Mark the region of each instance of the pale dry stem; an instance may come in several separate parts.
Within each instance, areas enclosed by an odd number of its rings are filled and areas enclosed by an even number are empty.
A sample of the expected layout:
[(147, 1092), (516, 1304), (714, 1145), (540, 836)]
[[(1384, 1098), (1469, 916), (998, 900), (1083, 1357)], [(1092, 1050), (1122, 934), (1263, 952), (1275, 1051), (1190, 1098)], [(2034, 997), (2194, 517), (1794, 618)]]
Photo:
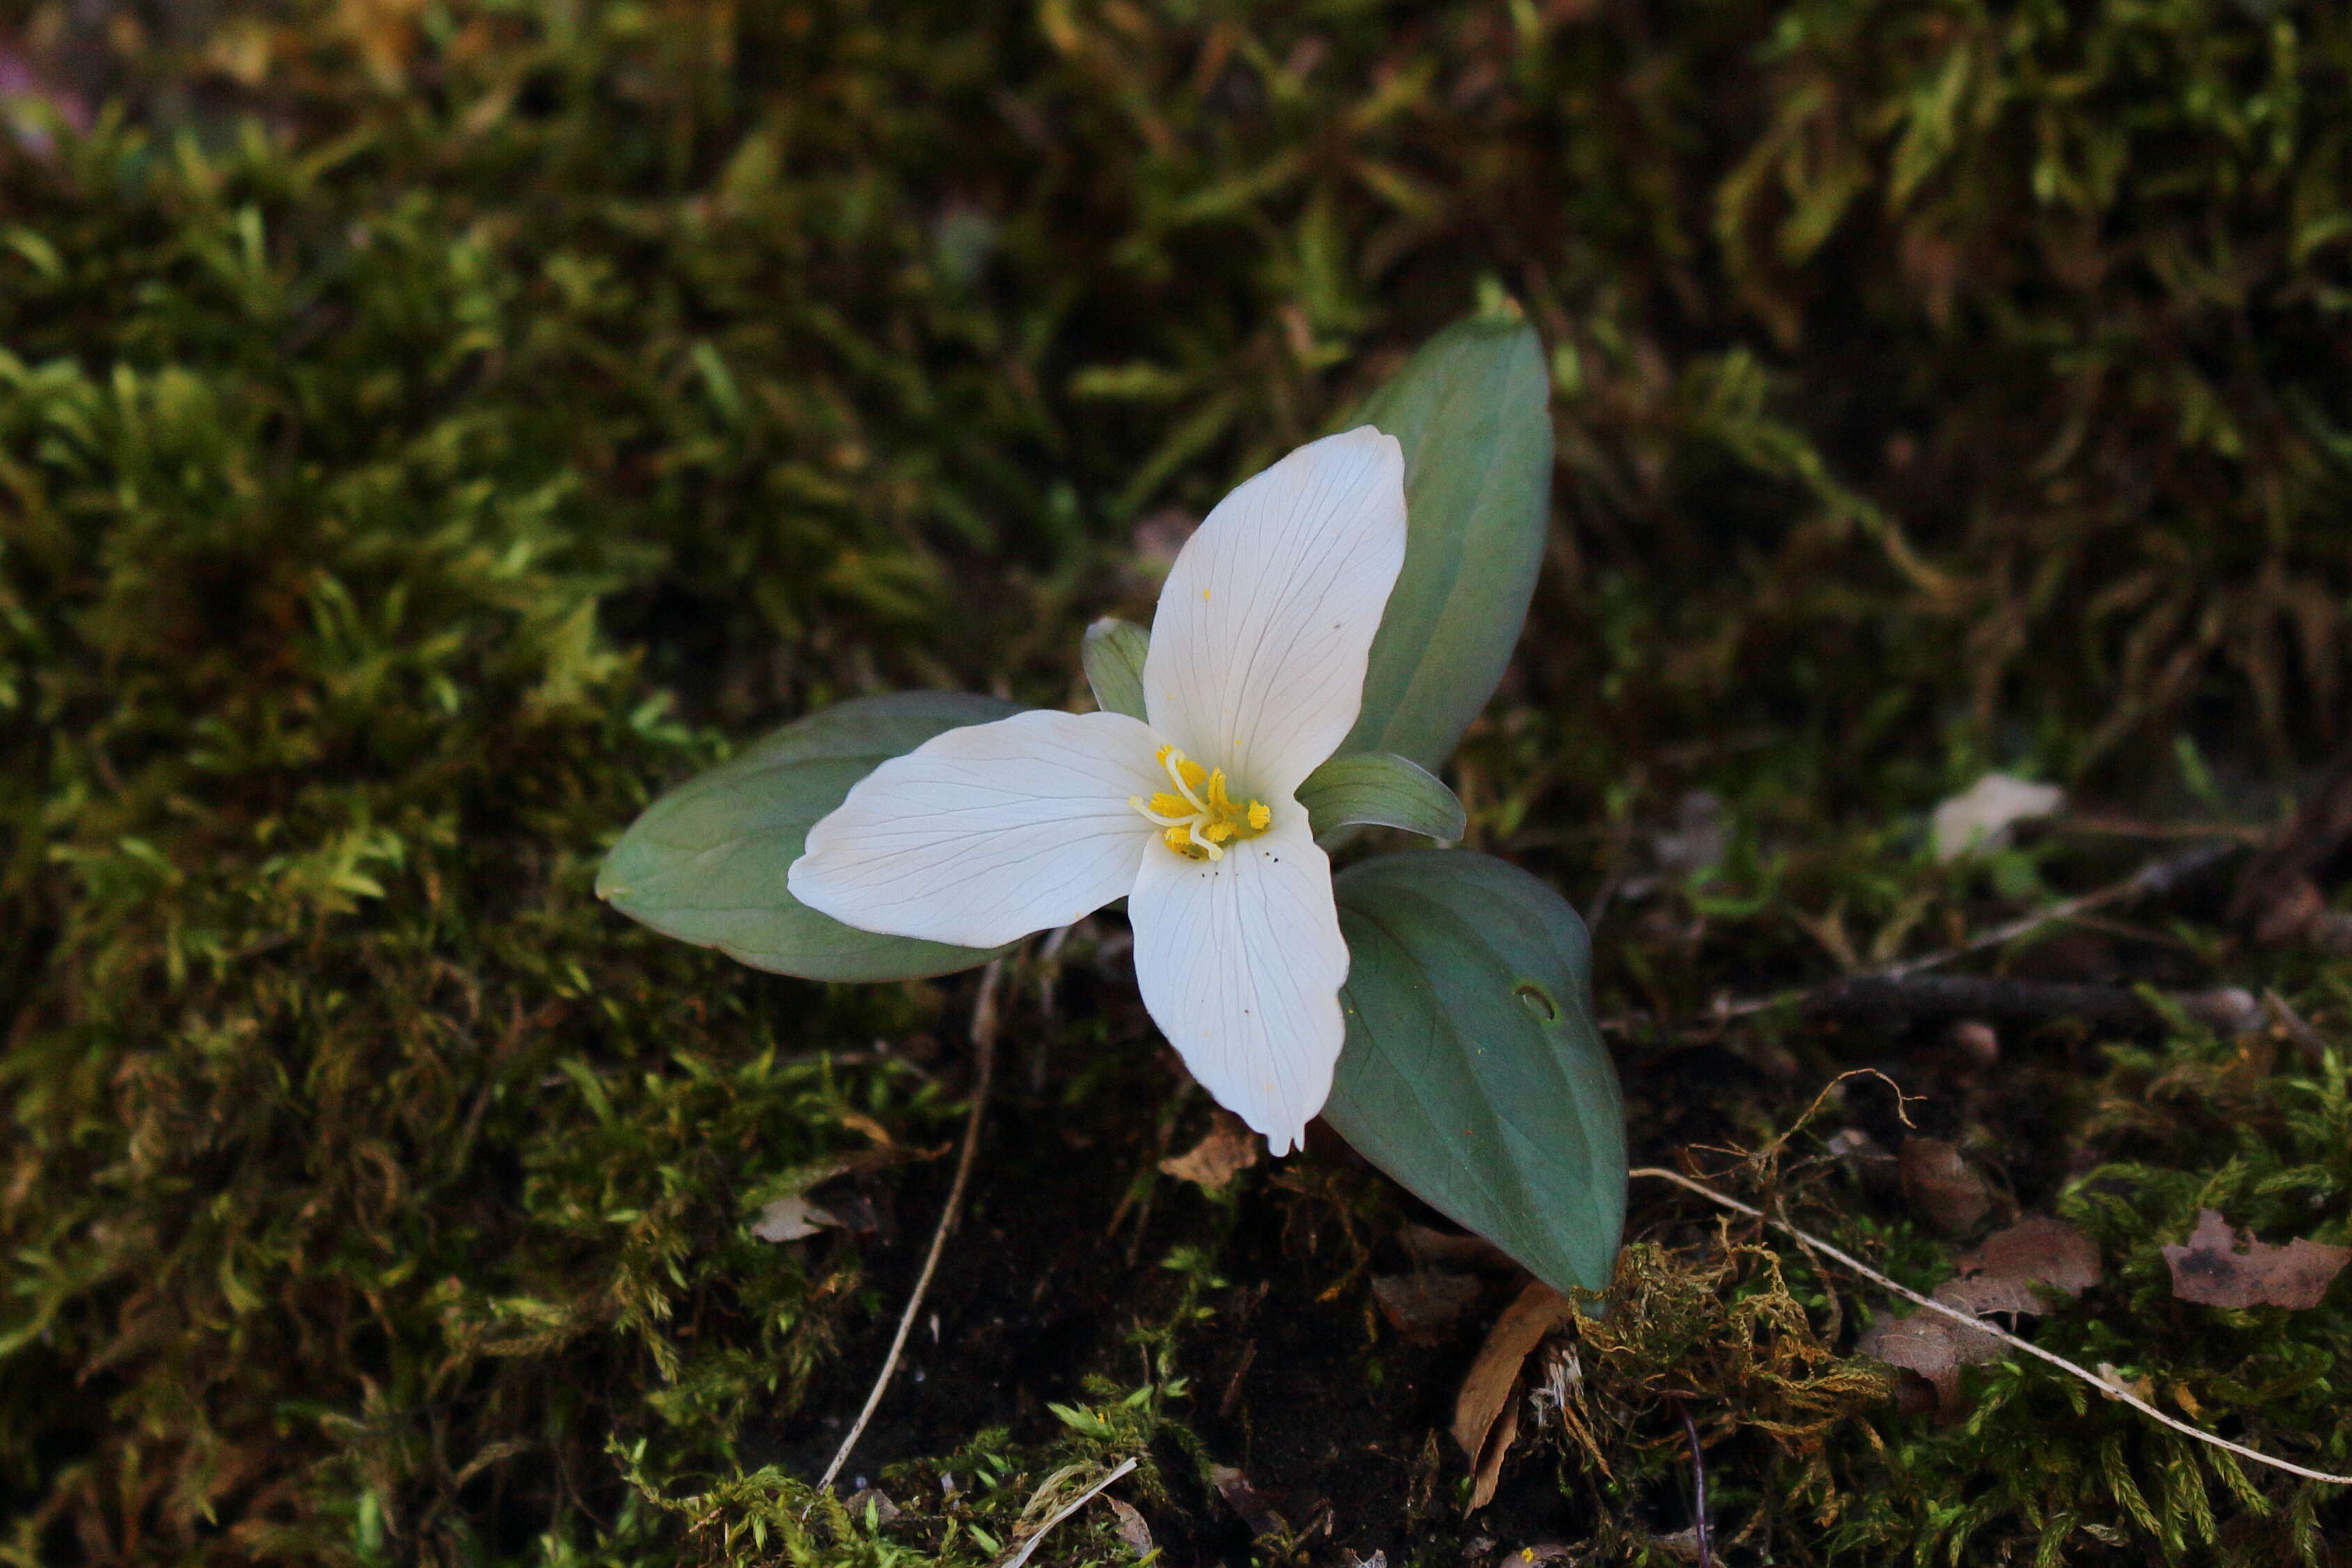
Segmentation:
[(856, 1419), (815, 1486), (820, 1493), (830, 1488), (876, 1411), (895, 1372), (941, 1256), (944, 1245), (960, 1211), (974, 1163), (980, 1129), (992, 1082), (999, 1019), (997, 995), (1004, 962), (1001, 957), (986, 966), (974, 1008), (971, 1037), (975, 1051), (975, 1077), (962, 1146), (951, 1186), (922, 1268), (903, 1312), (885, 1362)]
[(1047, 1519), (1016, 1552), (1002, 1564), (1000, 1568), (1022, 1568), (1047, 1533), (1110, 1485), (1136, 1469), (1138, 1461), (1132, 1456), (1125, 1460)]
[(1834, 1246), (1748, 1204), (1716, 1191), (1679, 1173), (1662, 1167), (1635, 1167), (1628, 1176), (1662, 1178), (1723, 1207), (1761, 1220), (1893, 1293), (2070, 1373), (2107, 1396), (2128, 1405), (2164, 1426), (2185, 1436), (2265, 1466), (2324, 1483), (2352, 1486), (2352, 1476), (2331, 1474), (2278, 1458), (2203, 1430), (2164, 1413), (2142, 1398), (2061, 1355), (2028, 1342), (1971, 1313), (1906, 1288)]

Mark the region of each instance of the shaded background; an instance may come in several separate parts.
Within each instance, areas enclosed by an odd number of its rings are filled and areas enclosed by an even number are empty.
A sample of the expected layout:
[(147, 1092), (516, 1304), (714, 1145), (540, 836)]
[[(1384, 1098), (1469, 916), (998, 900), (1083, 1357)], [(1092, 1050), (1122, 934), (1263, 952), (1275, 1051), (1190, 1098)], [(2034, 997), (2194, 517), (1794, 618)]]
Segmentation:
[[(1758, 1261), (1637, 1208), (1653, 1294), (1608, 1388), (1610, 1475), (1560, 1437), (1532, 1446), (1492, 1525), (1461, 1524), (1441, 1427), (1468, 1346), (1397, 1344), (1364, 1294), (1405, 1200), (1330, 1147), (1213, 1200), (1153, 1176), (1203, 1123), (1132, 1000), (1113, 920), (1074, 940), (1053, 1004), (1028, 974), (1007, 1090), (932, 1343), (856, 1466), (938, 1504), (878, 1534), (803, 1510), (799, 1490), (864, 1388), (946, 1180), (937, 1162), (871, 1180), (872, 1227), (779, 1249), (748, 1232), (761, 1186), (838, 1151), (949, 1142), (963, 1092), (968, 980), (857, 991), (761, 977), (630, 928), (588, 894), (600, 850), (652, 795), (765, 728), (849, 694), (923, 685), (1076, 701), (1077, 631), (1097, 613), (1148, 614), (1159, 567), (1224, 486), (1326, 425), (1446, 321), (1517, 302), (1549, 345), (1559, 456), (1550, 556), (1514, 672), (1453, 771), (1474, 832), (1600, 915), (1601, 1011), (1662, 1017), (1912, 950), (2130, 862), (2111, 841), (2047, 841), (1966, 871), (1927, 860), (1923, 813), (1989, 766), (2051, 777), (2112, 816), (2266, 820), (2341, 737), (2352, 473), (2352, 12), (2286, 0), (1953, 3), (880, 4), (388, 0), (254, 4), (0, 5), (0, 967), (10, 1027), (0, 1071), (0, 1490), (13, 1562), (887, 1560), (898, 1551), (977, 1561), (1055, 1465), (1135, 1451), (1171, 1561), (1235, 1560), (1251, 1546), (1202, 1467), (1241, 1463), (1283, 1496), (1306, 1560), (1546, 1539), (1635, 1561), (1690, 1519), (1673, 1395), (1706, 1413), (1724, 1533), (1790, 1561), (2058, 1542), (2065, 1561), (2316, 1560), (2317, 1490), (2231, 1478), (2051, 1382), (2008, 1370), (1966, 1429), (1895, 1414), (1877, 1387), (1806, 1385), (1852, 1333), (1800, 1310), (1754, 1352)], [(1936, 1102), (2029, 1205), (2108, 1160), (2154, 1185), (2082, 1220), (2152, 1271), (2157, 1228), (2225, 1188), (2302, 1234), (2352, 1186), (2341, 1067), (2249, 1075), (2194, 1032), (2158, 1047), (2073, 1037)], [(2242, 1433), (2344, 1445), (2345, 1308), (2211, 1330), (2131, 1266), (2077, 1354), (2161, 1361)], [(1879, 1044), (1795, 1029), (1689, 1051), (1627, 1045), (1636, 1157), (1763, 1136)], [(2347, 1005), (2328, 963), (2239, 955), (2196, 903), (2062, 965), (2069, 977), (2279, 983), (2325, 1026)], [(1843, 1218), (1932, 1283), (1935, 1242), (1849, 1193)], [(1044, 1560), (1125, 1560), (1107, 1523), (1073, 1525)]]

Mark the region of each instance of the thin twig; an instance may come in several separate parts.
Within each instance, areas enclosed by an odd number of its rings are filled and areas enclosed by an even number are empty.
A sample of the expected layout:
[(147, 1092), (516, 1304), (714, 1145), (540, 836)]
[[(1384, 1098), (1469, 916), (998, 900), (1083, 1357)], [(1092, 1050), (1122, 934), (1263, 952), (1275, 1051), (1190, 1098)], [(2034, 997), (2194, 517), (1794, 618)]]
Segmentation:
[(2154, 822), (2117, 817), (2093, 815), (2070, 815), (2051, 820), (2049, 826), (2053, 831), (2154, 841), (2226, 838), (2250, 845), (2258, 845), (2269, 840), (2276, 830), (2273, 825), (2221, 821), (2188, 822)]
[(887, 1357), (858, 1416), (817, 1483), (820, 1494), (831, 1487), (874, 1414), (897, 1367), (940, 1260), (948, 1236), (959, 1214), (975, 1158), (980, 1130), (992, 1081), (999, 1019), (996, 997), (1004, 962), (1000, 957), (985, 967), (974, 1009), (971, 1037), (975, 1051), (975, 1076), (963, 1143), (948, 1197), (925, 1260), (898, 1326)]
[[(1056, 1022), (1056, 988), (1060, 974), (1060, 953), (1075, 928), (1075, 923), (1053, 929), (1042, 946), (1036, 962), (1038, 1005), (1043, 1020), (1049, 1026)], [(1035, 1030), (1034, 1046), (1029, 1056), (1028, 1086), (1031, 1096), (1043, 1096), (1055, 1030), (1049, 1027)]]
[(1000, 1568), (1022, 1568), (1047, 1533), (1111, 1484), (1134, 1469), (1138, 1461), (1131, 1456), (1045, 1521), (1022, 1546), (1019, 1551), (1002, 1564)]
[(2258, 1463), (2323, 1483), (2352, 1486), (2352, 1476), (2331, 1474), (2275, 1458), (2212, 1434), (2168, 1415), (2142, 1398), (2061, 1355), (2022, 1339), (1972, 1313), (1908, 1289), (1831, 1244), (1759, 1209), (1665, 1167), (1635, 1167), (1628, 1176), (1662, 1178), (1717, 1205), (1759, 1220), (1795, 1238), (1890, 1292), (1979, 1332), (1995, 1336), (2011, 1347), (2069, 1372), (2110, 1397), (2124, 1402), (2172, 1430)]
[[(1754, 998), (1722, 1000), (1705, 1013), (1667, 1024), (1668, 1028), (1692, 1029), (1711, 1026), (1804, 1000), (1820, 990), (1866, 981), (1899, 979), (2010, 942), (2049, 925), (2148, 894), (2161, 892), (2245, 846), (2235, 841), (2206, 841), (2179, 852), (2149, 861), (2127, 877), (2090, 893), (2055, 902), (2002, 924), (1955, 946), (1923, 956), (1850, 975), (1822, 987), (1800, 987)], [(1632, 1020), (1614, 1019), (1603, 1021), (1603, 1030), (1623, 1030)]]
[(2223, 1035), (2240, 1032), (2257, 1022), (2261, 1005), (2242, 988), (2228, 988), (2198, 992), (2161, 994), (2153, 1002), (2138, 989), (2116, 986), (2024, 979), (2003, 976), (1944, 976), (1924, 974), (1895, 977), (1860, 977), (1831, 982), (1806, 994), (1807, 1010), (1824, 1016), (1885, 1021), (1958, 1018), (2032, 1022), (2068, 1018), (2120, 1029), (2158, 1029), (2169, 1021), (2169, 1009)]
[(2054, 922), (2150, 894), (2165, 892), (2182, 880), (2221, 861), (2245, 846), (2236, 840), (2200, 842), (2189, 849), (2147, 862), (2129, 876), (2094, 892), (2056, 902), (1997, 926), (1956, 946), (1875, 970), (1873, 977), (1897, 977), (1935, 967), (2009, 942)]
[(1691, 1453), (1695, 1491), (1694, 1511), (1694, 1531), (1699, 1568), (1712, 1568), (1713, 1562), (1707, 1516), (1706, 1472), (1699, 1434), (1695, 1421), (1687, 1410), (1677, 1402), (1676, 1410), (1685, 1427)]

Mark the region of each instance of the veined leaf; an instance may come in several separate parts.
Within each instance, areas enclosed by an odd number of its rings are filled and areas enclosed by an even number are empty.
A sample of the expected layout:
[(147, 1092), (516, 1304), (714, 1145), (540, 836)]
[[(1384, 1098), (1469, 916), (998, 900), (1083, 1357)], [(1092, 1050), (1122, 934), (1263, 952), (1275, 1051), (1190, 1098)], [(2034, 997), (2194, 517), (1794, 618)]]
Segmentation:
[(1526, 873), (1481, 853), (1432, 850), (1373, 858), (1340, 873), (1336, 890), (1352, 967), (1341, 996), (1349, 1031), (1324, 1116), (1359, 1152), (1441, 1211), (1494, 1241), (1554, 1288), (1603, 1289), (1611, 1280), (1623, 1222), (1627, 1164), (1617, 1077), (1591, 1015), (1589, 941), (1580, 917), (1558, 894)]
[(662, 796), (631, 826), (600, 869), (596, 892), (621, 911), (666, 935), (720, 950), (753, 967), (814, 979), (870, 981), (936, 976), (974, 967), (994, 956), (991, 952), (860, 931), (801, 904), (787, 890), (786, 874), (812, 826), (839, 805), (849, 789), (877, 766), (949, 729), (1008, 717), (1021, 709), (994, 698), (948, 693), (909, 693), (850, 700), (785, 726), (735, 758)]
[(1458, 323), (1435, 337), (1338, 429), (1368, 423), (1399, 439), (1403, 450), (1409, 530), (1405, 562), (1372, 646), (1361, 713), (1341, 752), (1393, 752), (1429, 769), (1441, 766), (1498, 684), (1526, 617), (1547, 535), (1552, 450), (1548, 374), (1538, 337), (1525, 322), (1484, 317)]
[(1312, 831), (1319, 836), (1349, 824), (1374, 824), (1398, 828), (1450, 843), (1462, 838), (1467, 820), (1460, 801), (1440, 779), (1407, 758), (1385, 753), (1361, 753), (1334, 757), (1317, 768), (1299, 787), (1296, 798), (1308, 810)]
[(1143, 720), (1146, 716), (1142, 674), (1150, 637), (1145, 629), (1117, 618), (1105, 617), (1087, 626), (1082, 645), (1082, 664), (1099, 709)]

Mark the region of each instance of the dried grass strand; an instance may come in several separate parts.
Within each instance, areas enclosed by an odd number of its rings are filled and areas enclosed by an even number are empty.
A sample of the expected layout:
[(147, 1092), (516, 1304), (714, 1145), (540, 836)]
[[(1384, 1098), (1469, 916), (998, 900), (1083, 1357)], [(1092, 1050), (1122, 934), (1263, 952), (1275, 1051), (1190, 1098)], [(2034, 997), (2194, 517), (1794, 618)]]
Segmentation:
[(1129, 1457), (1043, 1522), (1020, 1549), (1002, 1564), (1000, 1568), (1022, 1568), (1047, 1533), (1110, 1485), (1136, 1469), (1138, 1460)]
[(1628, 1176), (1663, 1179), (1725, 1208), (1753, 1218), (1786, 1233), (1888, 1291), (1977, 1331), (1992, 1335), (2011, 1347), (2070, 1373), (2110, 1397), (2129, 1405), (2155, 1421), (2187, 1437), (2271, 1468), (2326, 1484), (2352, 1486), (2352, 1476), (2332, 1474), (2282, 1459), (2220, 1437), (2169, 1416), (2131, 1392), (2108, 1382), (2073, 1361), (2027, 1341), (1967, 1312), (1908, 1289), (1836, 1247), (1750, 1205), (1713, 1189), (1677, 1172), (1663, 1167), (1634, 1167)]
[(1001, 957), (986, 966), (974, 1006), (971, 1037), (975, 1051), (975, 1079), (961, 1150), (948, 1197), (922, 1267), (899, 1321), (886, 1359), (858, 1416), (816, 1484), (820, 1494), (832, 1486), (875, 1413), (898, 1366), (913, 1325), (936, 1271), (947, 1239), (960, 1213), (975, 1159), (979, 1134), (992, 1082), (999, 1023), (998, 993), (1004, 961)]

